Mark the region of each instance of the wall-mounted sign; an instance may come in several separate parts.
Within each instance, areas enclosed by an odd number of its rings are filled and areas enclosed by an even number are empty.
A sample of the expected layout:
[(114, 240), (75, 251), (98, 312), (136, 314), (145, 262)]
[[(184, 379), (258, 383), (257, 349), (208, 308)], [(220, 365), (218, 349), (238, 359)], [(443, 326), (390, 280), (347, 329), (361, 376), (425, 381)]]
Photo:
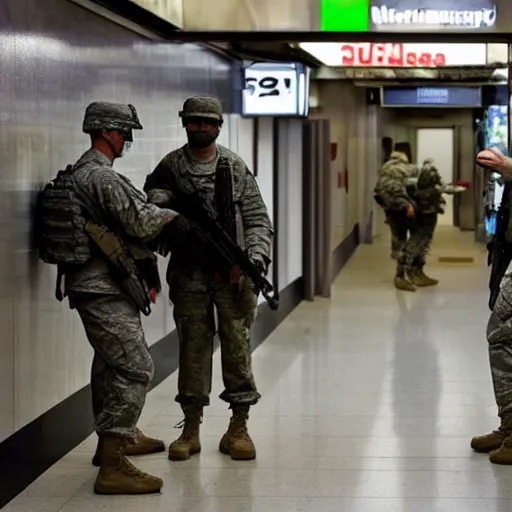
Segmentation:
[(321, 0), (321, 31), (340, 31), (357, 32), (378, 31), (382, 30), (413, 31), (448, 30), (446, 31), (475, 30), (489, 31), (494, 29), (497, 21), (497, 8), (494, 0)]
[(431, 107), (472, 108), (481, 107), (482, 103), (481, 87), (383, 87), (381, 97), (381, 103), (383, 107)]
[(270, 116), (274, 117), (303, 116), (308, 116), (309, 90), (309, 69), (301, 64), (289, 63), (256, 63), (244, 68), (245, 87), (242, 93), (242, 116)]
[(300, 47), (327, 66), (334, 67), (369, 67), (384, 68), (389, 67), (402, 68), (406, 67), (413, 68), (425, 68), (471, 66), (485, 66), (487, 62), (487, 52), (485, 44), (465, 44), (409, 43), (405, 44), (395, 43), (300, 43)]

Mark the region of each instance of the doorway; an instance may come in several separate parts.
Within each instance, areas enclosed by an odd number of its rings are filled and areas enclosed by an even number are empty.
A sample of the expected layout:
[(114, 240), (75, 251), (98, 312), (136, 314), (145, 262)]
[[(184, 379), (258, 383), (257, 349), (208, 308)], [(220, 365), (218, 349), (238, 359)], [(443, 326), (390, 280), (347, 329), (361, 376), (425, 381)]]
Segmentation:
[[(452, 128), (427, 128), (417, 130), (417, 163), (419, 167), (427, 157), (433, 159), (442, 179), (445, 184), (454, 182), (454, 132)], [(452, 195), (443, 195), (446, 202), (445, 213), (438, 216), (439, 225), (454, 226), (454, 207)]]

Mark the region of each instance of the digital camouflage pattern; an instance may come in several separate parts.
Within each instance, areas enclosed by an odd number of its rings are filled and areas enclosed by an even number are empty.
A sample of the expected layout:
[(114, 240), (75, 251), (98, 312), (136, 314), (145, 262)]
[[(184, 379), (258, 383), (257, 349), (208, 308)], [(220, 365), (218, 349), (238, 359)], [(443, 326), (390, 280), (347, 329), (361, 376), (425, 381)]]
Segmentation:
[(418, 211), (415, 216), (407, 243), (407, 250), (409, 257), (408, 266), (409, 272), (422, 271), (425, 265), (428, 254), (430, 250), (437, 222), (437, 213), (425, 213)]
[(419, 173), (415, 198), (418, 210), (424, 213), (444, 213), (444, 206), (447, 204), (442, 194), (453, 194), (457, 193), (457, 189), (453, 184), (444, 184), (439, 172), (432, 159), (425, 159)]
[[(258, 299), (249, 287), (249, 283), (226, 284), (216, 281), (209, 271), (204, 269), (200, 259), (195, 260), (183, 245), (182, 249), (178, 248), (172, 253), (167, 274), (171, 300), (174, 305), (174, 315), (180, 340), (179, 390), (176, 400), (182, 404), (208, 404), (211, 387), (213, 337), (215, 333), (214, 305), (218, 314), (218, 332), (221, 344), (225, 390), (220, 397), (232, 404), (255, 404), (260, 396), (256, 389), (251, 367), (251, 331)], [(217, 155), (209, 162), (200, 162), (194, 159), (185, 146), (166, 155), (147, 179), (144, 189), (149, 200), (160, 206), (173, 208), (172, 177), (188, 176), (204, 199), (214, 204), (215, 173), (218, 161), (221, 157), (230, 163), (235, 211), (236, 239), (239, 246), (245, 249), (253, 261), (261, 261), (270, 254), (273, 231), (266, 207), (254, 177), (240, 157), (225, 147), (217, 144)], [(213, 102), (197, 103), (195, 111), (208, 112)]]
[(211, 391), (213, 346), (216, 329), (213, 308), (217, 308), (218, 334), (221, 345), (221, 355), (223, 379), (225, 389), (219, 397), (228, 403), (254, 405), (260, 398), (252, 372), (251, 357), (251, 331), (255, 316), (257, 298), (254, 292), (247, 286), (241, 288), (237, 286), (218, 283), (211, 281), (210, 293), (198, 293), (172, 287), (170, 297), (174, 305), (174, 316), (180, 341), (180, 356), (177, 403), (188, 404), (209, 405), (209, 396)]
[(489, 355), (495, 398), (497, 403), (499, 416), (503, 419), (507, 419), (509, 427), (512, 423), (512, 264), (510, 264), (500, 284), (500, 291), (489, 320), (487, 327), (487, 338), (489, 345)]
[[(144, 240), (155, 237), (171, 219), (175, 212), (160, 208), (146, 201), (144, 194), (135, 188), (127, 178), (113, 170), (111, 161), (100, 150), (90, 149), (76, 162), (73, 177), (75, 186), (98, 207), (98, 213), (107, 226), (114, 226), (119, 230), (122, 237), (135, 259), (153, 258), (153, 253), (148, 249)], [(106, 262), (103, 256), (92, 257), (85, 265), (66, 272), (66, 293), (82, 292), (116, 294), (121, 293), (121, 289), (111, 276)]]
[[(147, 179), (144, 189), (148, 196), (148, 200), (162, 207), (174, 208), (171, 188), (172, 184), (171, 176), (187, 175), (191, 178), (196, 188), (206, 200), (213, 202), (215, 182), (215, 175), (218, 159), (222, 158), (230, 164), (233, 182), (233, 199), (235, 206), (235, 220), (237, 240), (238, 245), (247, 251), (250, 258), (254, 261), (262, 261), (270, 254), (273, 234), (273, 229), (267, 210), (256, 181), (253, 175), (248, 169), (245, 163), (238, 155), (221, 145), (217, 145), (217, 153), (211, 162), (204, 163), (196, 161), (190, 154), (185, 146), (166, 155)], [(189, 275), (194, 274), (194, 289), (206, 291), (206, 285), (201, 287), (200, 282), (205, 278), (201, 275), (199, 263), (191, 260), (189, 252), (184, 248), (182, 253), (178, 250), (173, 253), (170, 264), (170, 270), (177, 266), (182, 271), (185, 266), (189, 268)]]
[(91, 374), (91, 384), (96, 431), (100, 435), (110, 434), (131, 439), (135, 436), (135, 429), (145, 402), (146, 395), (154, 373), (154, 365), (146, 343), (139, 313), (122, 295), (111, 295), (88, 293), (79, 293), (72, 296), (73, 307), (77, 309), (83, 323), (89, 341), (94, 351), (94, 356)]
[(179, 112), (179, 116), (182, 118), (192, 117), (209, 118), (221, 121), (223, 120), (222, 107), (220, 103), (216, 98), (208, 97), (193, 97), (187, 99), (184, 103), (183, 110)]
[(115, 130), (126, 131), (135, 129), (140, 130), (143, 128), (136, 111), (133, 105), (129, 105), (105, 102), (93, 102), (87, 108), (84, 117), (82, 129), (84, 133), (89, 133), (100, 130), (111, 131)]
[(416, 206), (410, 192), (415, 186), (414, 166), (408, 162), (407, 156), (403, 153), (395, 151), (391, 154), (390, 159), (382, 166), (378, 180), (374, 190), (374, 194), (380, 205), (385, 211), (394, 210), (406, 210), (409, 205)]
[(410, 260), (408, 266), (414, 270), (422, 271), (425, 265), (431, 246), (437, 222), (437, 215), (444, 213), (444, 207), (447, 201), (443, 198), (443, 194), (455, 194), (459, 190), (453, 185), (444, 183), (433, 159), (426, 159), (423, 163), (419, 171), (417, 180), (416, 189), (413, 195), (416, 204), (415, 221), (408, 244), (410, 255)]
[[(139, 312), (135, 309), (111, 276), (104, 256), (98, 255), (92, 257), (86, 264), (66, 271), (66, 291), (70, 298), (71, 307), (76, 308), (82, 320), (89, 341), (95, 352), (91, 383), (97, 432), (133, 437), (136, 423), (144, 404), (148, 384), (152, 379), (153, 366), (144, 337)], [(113, 171), (111, 162), (102, 152), (91, 148), (77, 161), (73, 178), (78, 189), (98, 207), (98, 213), (108, 226), (116, 226), (135, 258), (145, 259), (153, 256), (142, 239), (156, 236), (175, 213), (146, 202), (144, 195), (131, 184), (128, 179)]]
[(408, 244), (408, 235), (413, 221), (406, 216), (406, 211), (409, 206), (415, 207), (415, 203), (411, 194), (415, 190), (416, 176), (416, 168), (410, 164), (406, 155), (401, 152), (393, 151), (389, 160), (382, 167), (379, 178), (374, 190), (374, 194), (379, 205), (384, 209), (391, 234), (392, 256), (397, 262), (396, 276), (402, 278), (407, 275), (413, 256), (410, 252), (410, 244)]

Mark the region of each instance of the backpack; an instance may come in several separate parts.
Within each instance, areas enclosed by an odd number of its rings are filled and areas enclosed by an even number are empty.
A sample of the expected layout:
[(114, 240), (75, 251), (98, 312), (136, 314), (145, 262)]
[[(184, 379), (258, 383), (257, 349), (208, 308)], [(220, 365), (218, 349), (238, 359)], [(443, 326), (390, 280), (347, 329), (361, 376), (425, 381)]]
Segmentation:
[(45, 263), (59, 265), (81, 265), (87, 263), (91, 257), (91, 245), (90, 238), (84, 229), (87, 221), (82, 205), (74, 191), (74, 186), (72, 178), (73, 166), (68, 165), (64, 171), (59, 171), (54, 179), (46, 185), (39, 195), (37, 203), (36, 220), (36, 233), (39, 258)]

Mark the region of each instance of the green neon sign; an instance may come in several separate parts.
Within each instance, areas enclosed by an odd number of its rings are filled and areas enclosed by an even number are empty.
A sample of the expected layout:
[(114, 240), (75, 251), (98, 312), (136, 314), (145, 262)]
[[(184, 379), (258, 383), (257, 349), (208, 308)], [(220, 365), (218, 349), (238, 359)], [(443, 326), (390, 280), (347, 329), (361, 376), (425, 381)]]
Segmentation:
[(369, 15), (370, 7), (370, 0), (321, 0), (321, 31), (330, 32), (368, 32), (370, 28), (370, 19)]

